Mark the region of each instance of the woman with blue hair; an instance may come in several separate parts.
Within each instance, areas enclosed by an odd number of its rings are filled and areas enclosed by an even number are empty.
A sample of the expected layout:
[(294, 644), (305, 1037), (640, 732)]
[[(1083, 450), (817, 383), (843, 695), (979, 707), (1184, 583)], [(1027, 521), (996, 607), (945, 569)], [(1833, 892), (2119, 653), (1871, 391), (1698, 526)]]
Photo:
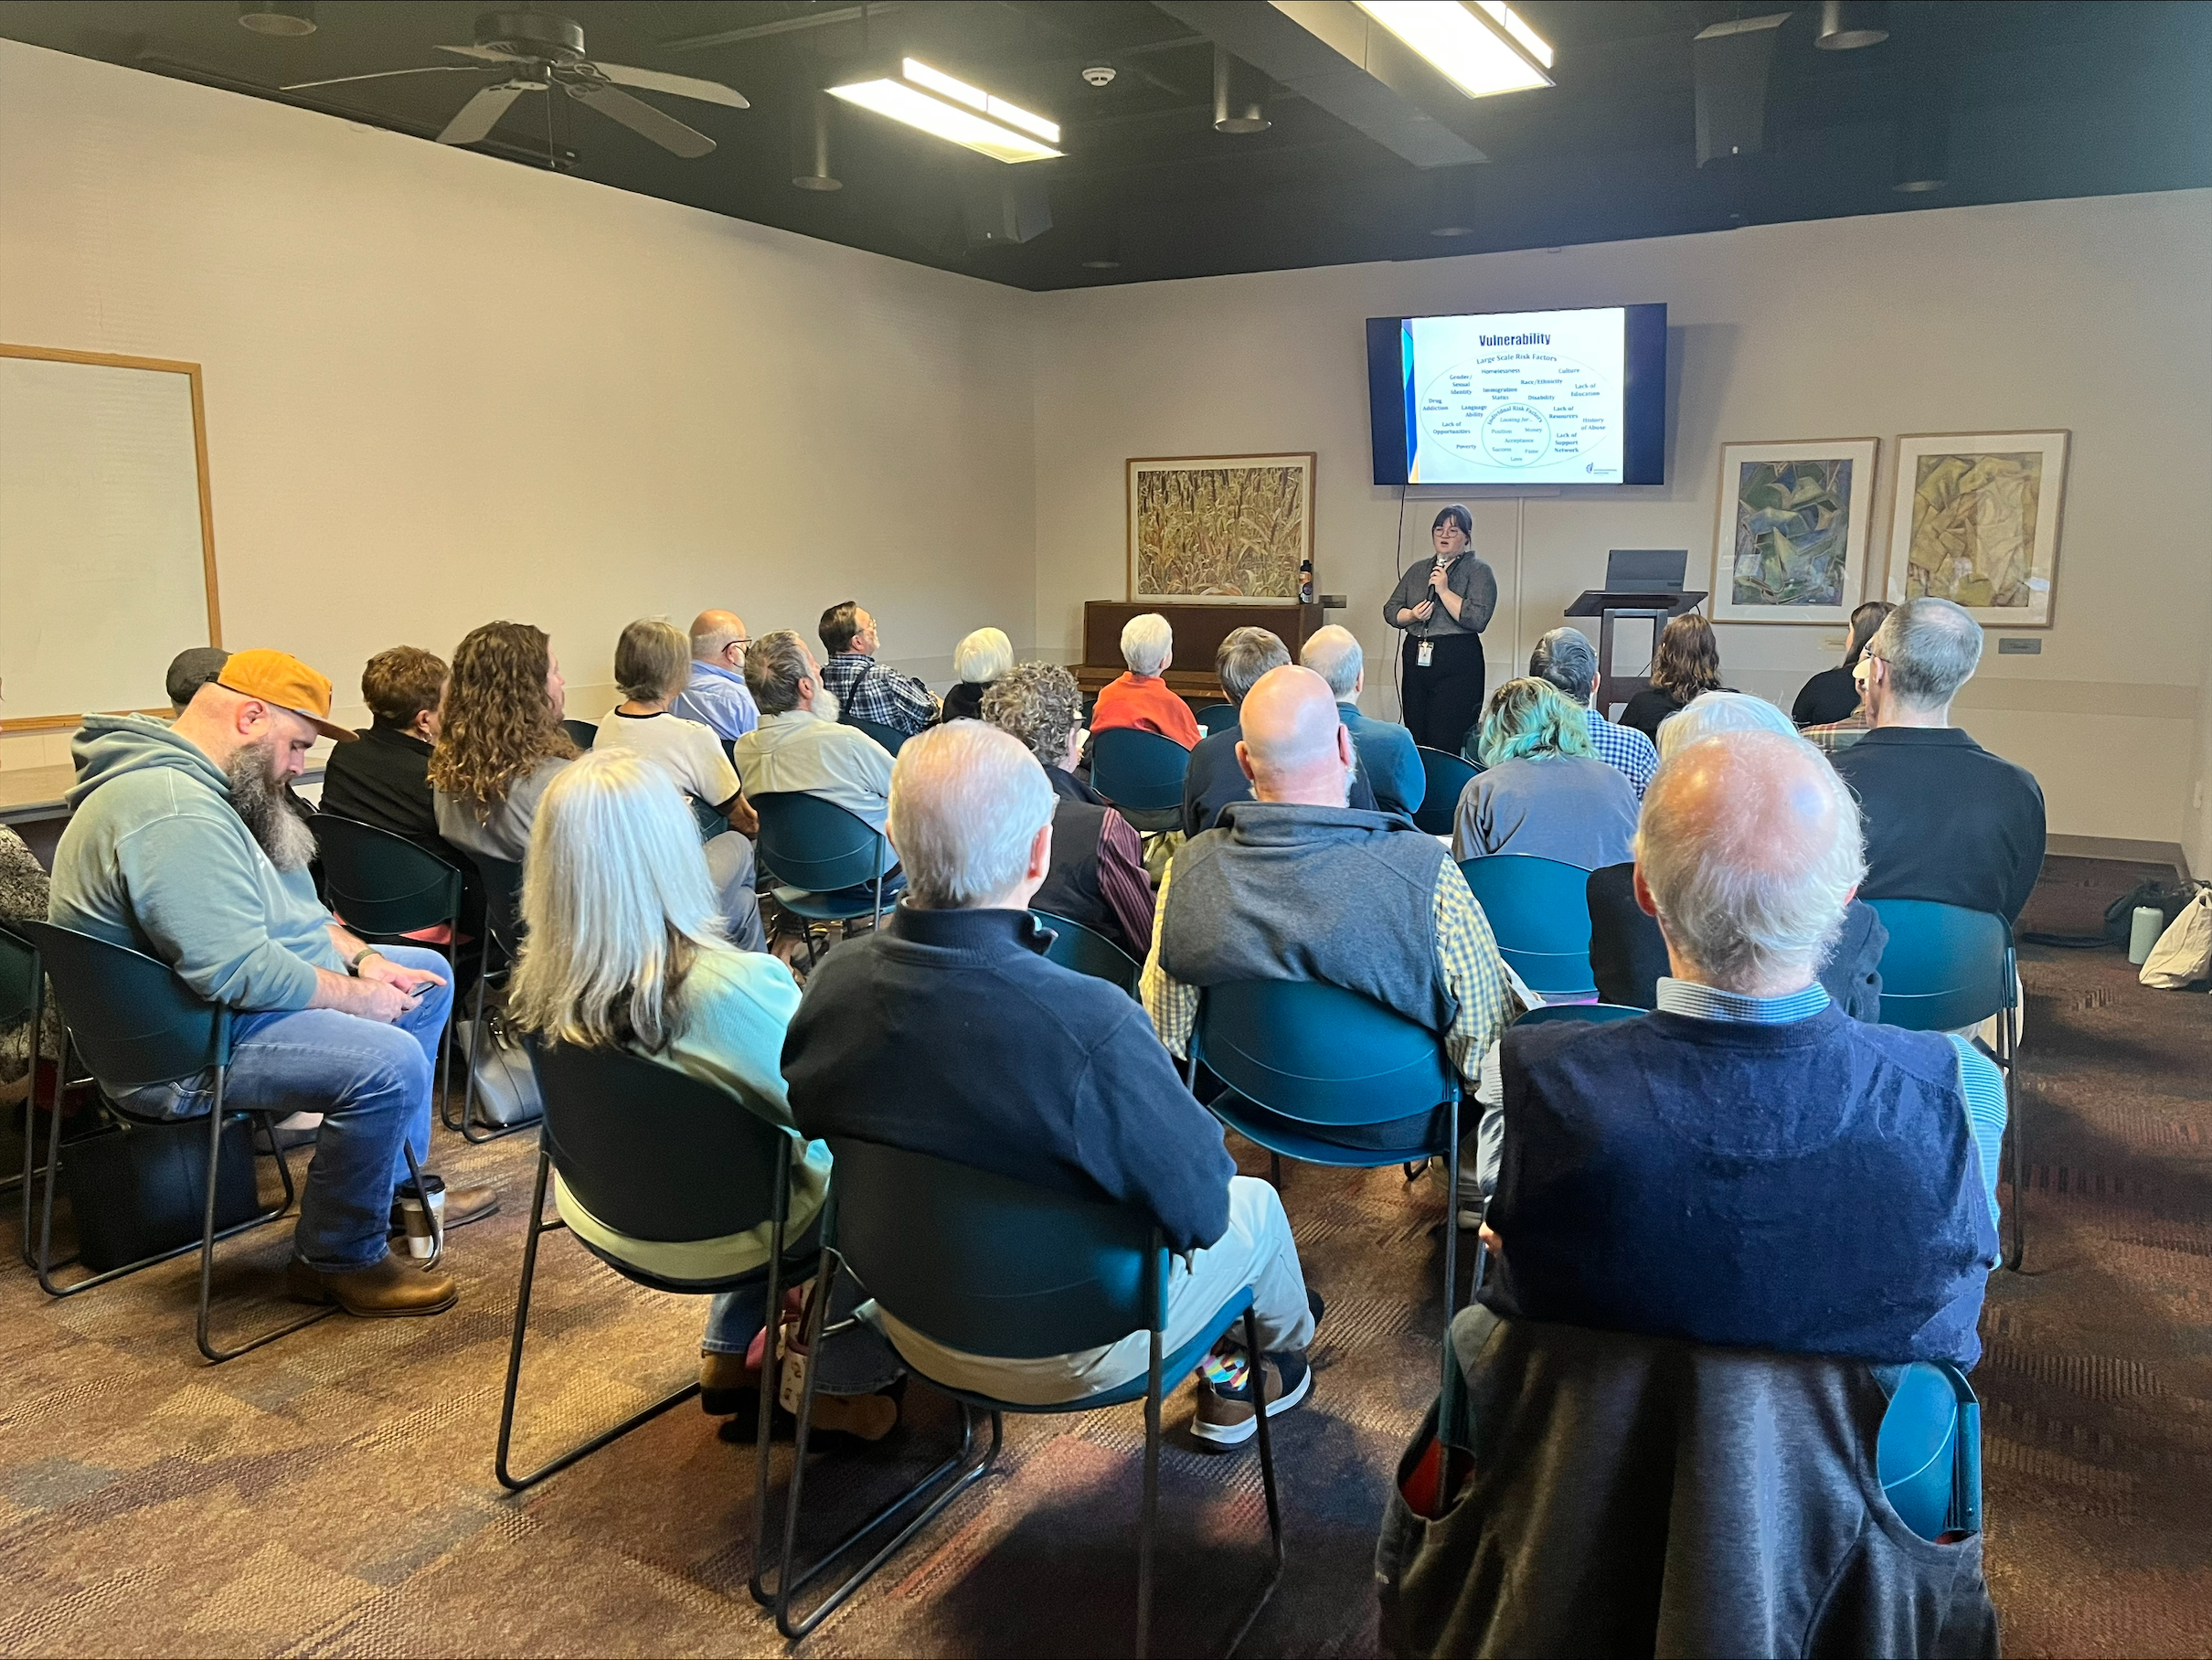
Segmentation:
[(1513, 853), (1548, 858), (1587, 870), (1628, 859), (1637, 824), (1638, 802), (1624, 774), (1594, 756), (1584, 710), (1543, 679), (1522, 677), (1504, 683), (1491, 697), (1475, 738), (1475, 760), (1485, 769), (1465, 785), (1458, 806), (1452, 846), (1455, 860)]

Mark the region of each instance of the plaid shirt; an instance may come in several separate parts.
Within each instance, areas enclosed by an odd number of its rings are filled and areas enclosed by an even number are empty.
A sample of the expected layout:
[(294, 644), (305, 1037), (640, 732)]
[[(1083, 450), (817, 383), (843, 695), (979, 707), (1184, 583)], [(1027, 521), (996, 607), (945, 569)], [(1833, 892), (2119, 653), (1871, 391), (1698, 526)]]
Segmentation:
[(1638, 729), (1611, 722), (1594, 708), (1587, 711), (1589, 733), (1596, 757), (1622, 773), (1629, 781), (1637, 798), (1641, 800), (1656, 770), (1658, 760), (1656, 749), (1651, 739)]
[(1840, 721), (1799, 729), (1801, 736), (1832, 757), (1856, 744), (1871, 729), (1871, 718), (1862, 702), (1861, 708), (1850, 717)]
[(836, 697), (840, 715), (868, 720), (909, 735), (922, 729), (937, 717), (938, 700), (919, 679), (884, 666), (865, 653), (846, 652), (835, 654), (821, 665), (821, 684)]
[[(1479, 1080), (1481, 1060), (1507, 1024), (1508, 1002), (1505, 969), (1489, 924), (1458, 866), (1447, 860), (1440, 866), (1431, 914), (1438, 960), (1443, 981), (1457, 1007), (1444, 1038), (1446, 1050), (1456, 1070), (1471, 1090)], [(1177, 1057), (1186, 1056), (1199, 1003), (1199, 988), (1171, 979), (1159, 963), (1162, 928), (1155, 928), (1153, 945), (1143, 970), (1140, 990), (1143, 1003), (1164, 1045)], [(1155, 910), (1164, 918), (1168, 903), (1173, 865), (1160, 885)]]

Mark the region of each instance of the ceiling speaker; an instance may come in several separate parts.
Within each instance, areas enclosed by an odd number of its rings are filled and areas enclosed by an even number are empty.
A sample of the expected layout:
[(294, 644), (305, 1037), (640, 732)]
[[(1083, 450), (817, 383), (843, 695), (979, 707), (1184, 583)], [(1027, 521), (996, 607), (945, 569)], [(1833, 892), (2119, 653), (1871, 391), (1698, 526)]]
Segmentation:
[(1772, 59), (1779, 30), (1790, 13), (1722, 22), (1704, 30), (1693, 39), (1697, 165), (1702, 167), (1717, 157), (1763, 153), (1766, 147), (1766, 127)]

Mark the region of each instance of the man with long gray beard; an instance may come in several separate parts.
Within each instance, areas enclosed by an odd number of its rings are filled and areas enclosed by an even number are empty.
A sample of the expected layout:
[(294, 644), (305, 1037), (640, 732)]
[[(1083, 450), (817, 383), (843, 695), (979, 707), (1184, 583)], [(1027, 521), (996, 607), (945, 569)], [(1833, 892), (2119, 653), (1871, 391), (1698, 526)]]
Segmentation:
[[(288, 793), (319, 733), (346, 742), (354, 734), (330, 721), (330, 681), (285, 653), (256, 649), (234, 654), (170, 725), (142, 716), (89, 717), (72, 745), (78, 780), (68, 794), (73, 814), (58, 847), (48, 911), (50, 921), (162, 959), (200, 996), (235, 1009), (226, 1104), (240, 1108), (318, 1110), (324, 1115), (303, 1194), (289, 1279), (292, 1295), (362, 1315), (435, 1314), (457, 1300), (451, 1275), (414, 1272), (388, 1251), (399, 1190), (410, 1182), (402, 1138), (427, 1155), (432, 1068), (452, 998), (442, 957), (423, 949), (367, 945), (343, 928), (315, 897), (307, 868), (315, 843)], [(211, 1109), (212, 1079), (107, 1092), (130, 1115), (162, 1120), (197, 1116)], [(443, 1213), (448, 1229), (492, 1212), (497, 1197), (481, 1187), (449, 1191)]]

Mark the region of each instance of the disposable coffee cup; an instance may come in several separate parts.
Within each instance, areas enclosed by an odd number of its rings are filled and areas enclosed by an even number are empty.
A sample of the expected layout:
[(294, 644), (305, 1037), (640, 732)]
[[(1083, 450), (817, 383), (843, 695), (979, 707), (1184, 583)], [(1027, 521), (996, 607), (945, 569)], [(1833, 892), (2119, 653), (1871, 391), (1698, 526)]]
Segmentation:
[(441, 1187), (431, 1191), (427, 1209), (423, 1198), (411, 1194), (400, 1196), (400, 1205), (409, 1257), (428, 1260), (435, 1248), (436, 1234), (434, 1229), (442, 1227), (446, 1196)]
[(2164, 911), (2157, 907), (2138, 907), (2132, 910), (2129, 958), (2131, 964), (2140, 967), (2146, 962), (2166, 926)]

